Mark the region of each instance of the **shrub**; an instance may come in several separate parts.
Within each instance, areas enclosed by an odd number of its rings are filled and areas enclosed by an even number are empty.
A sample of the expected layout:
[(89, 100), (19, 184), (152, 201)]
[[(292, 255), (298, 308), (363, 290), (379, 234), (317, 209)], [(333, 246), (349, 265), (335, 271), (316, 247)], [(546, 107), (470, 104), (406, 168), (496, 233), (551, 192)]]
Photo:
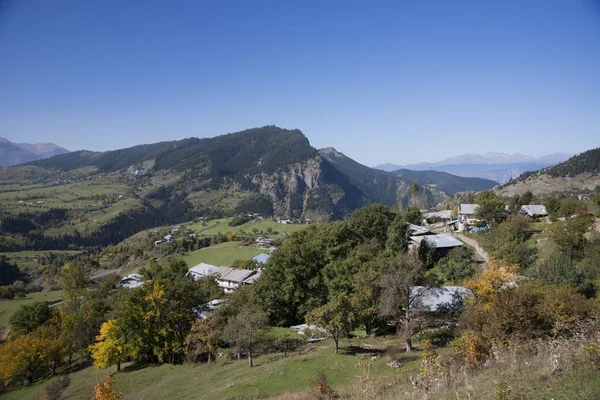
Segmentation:
[(314, 397), (318, 400), (326, 400), (339, 398), (337, 394), (330, 386), (324, 371), (320, 370), (317, 376), (317, 379), (313, 382), (312, 387), (312, 393)]

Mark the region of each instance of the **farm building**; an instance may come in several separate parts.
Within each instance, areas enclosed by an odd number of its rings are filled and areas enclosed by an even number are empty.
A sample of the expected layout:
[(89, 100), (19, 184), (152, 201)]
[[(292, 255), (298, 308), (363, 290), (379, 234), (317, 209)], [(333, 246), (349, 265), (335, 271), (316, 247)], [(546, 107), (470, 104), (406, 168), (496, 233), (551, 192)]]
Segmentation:
[(526, 215), (532, 218), (537, 218), (544, 217), (548, 215), (546, 209), (544, 205), (523, 205), (519, 211), (518, 213), (524, 215)]
[(252, 261), (254, 261), (260, 264), (266, 264), (268, 261), (271, 255), (267, 254), (260, 253), (253, 257), (252, 256)]
[(409, 237), (415, 246), (420, 246), (423, 240), (426, 240), (428, 244), (432, 247), (436, 249), (441, 256), (446, 256), (448, 252), (454, 248), (458, 247), (463, 246), (463, 243), (458, 240), (451, 235), (442, 233), (442, 234), (431, 235), (415, 236)]
[(123, 277), (118, 284), (122, 287), (127, 288), (135, 288), (142, 285), (143, 283), (143, 276), (139, 274), (135, 273)]
[(246, 284), (251, 284), (255, 281), (257, 277), (253, 279), (248, 279), (259, 273), (257, 271), (219, 266), (203, 263), (201, 263), (189, 269), (188, 274), (192, 276), (196, 281), (205, 277), (213, 275), (215, 278), (219, 287), (226, 293), (231, 293), (236, 289)]

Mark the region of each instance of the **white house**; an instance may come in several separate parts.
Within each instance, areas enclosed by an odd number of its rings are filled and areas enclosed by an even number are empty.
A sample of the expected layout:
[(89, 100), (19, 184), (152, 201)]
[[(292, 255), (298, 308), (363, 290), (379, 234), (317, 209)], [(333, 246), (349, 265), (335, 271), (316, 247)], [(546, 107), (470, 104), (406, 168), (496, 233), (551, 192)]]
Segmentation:
[(226, 293), (231, 293), (236, 289), (246, 284), (251, 284), (259, 277), (257, 276), (253, 279), (248, 279), (256, 275), (260, 275), (258, 271), (234, 268), (210, 265), (211, 264), (201, 263), (189, 269), (188, 274), (191, 275), (196, 281), (213, 274), (219, 287)]
[(118, 284), (122, 287), (127, 288), (135, 288), (140, 286), (143, 285), (143, 276), (139, 274), (135, 273), (123, 277)]
[(458, 211), (458, 230), (461, 231), (465, 229), (470, 225), (477, 223), (479, 221), (476, 217), (476, 211), (479, 206), (476, 204), (460, 204)]
[(518, 213), (524, 215), (526, 215), (532, 218), (535, 218), (544, 217), (548, 215), (546, 209), (544, 205), (523, 205), (519, 211)]

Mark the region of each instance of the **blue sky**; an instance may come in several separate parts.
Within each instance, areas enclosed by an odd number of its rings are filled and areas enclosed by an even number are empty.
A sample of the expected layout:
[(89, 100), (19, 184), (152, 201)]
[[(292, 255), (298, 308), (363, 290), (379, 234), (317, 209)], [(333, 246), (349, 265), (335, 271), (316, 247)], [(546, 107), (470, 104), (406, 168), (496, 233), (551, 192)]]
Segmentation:
[(505, 152), (538, 155), (556, 152), (580, 152), (600, 145), (600, 6), (597, 0), (409, 1), (236, 1), (36, 0), (0, 2), (0, 135), (16, 142), (54, 142), (70, 149), (106, 150), (193, 136), (207, 137), (264, 125), (301, 129), (316, 148), (332, 146), (364, 164), (434, 161), (462, 153)]

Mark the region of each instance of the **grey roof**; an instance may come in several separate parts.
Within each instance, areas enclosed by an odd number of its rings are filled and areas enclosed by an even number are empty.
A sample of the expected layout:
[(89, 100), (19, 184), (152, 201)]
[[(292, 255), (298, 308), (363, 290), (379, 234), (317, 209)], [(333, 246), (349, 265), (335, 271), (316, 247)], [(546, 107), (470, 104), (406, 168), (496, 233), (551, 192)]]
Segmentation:
[(546, 209), (544, 205), (523, 205), (520, 210), (519, 213), (524, 214), (526, 214), (533, 217), (534, 216), (544, 216), (548, 215), (546, 211)]
[(447, 286), (435, 288), (434, 287), (415, 286), (411, 288), (411, 295), (416, 298), (415, 305), (412, 307), (425, 311), (436, 311), (443, 305), (451, 306), (462, 300), (472, 293), (469, 289), (459, 286)]
[(475, 214), (476, 210), (478, 207), (478, 205), (476, 204), (460, 204), (459, 207), (458, 213), (461, 214)]
[(429, 244), (436, 248), (449, 248), (463, 246), (463, 243), (458, 240), (452, 236), (447, 234), (436, 234), (438, 235), (420, 236), (411, 236), (411, 240), (421, 245), (422, 240), (427, 240)]
[(270, 256), (269, 254), (260, 253), (253, 257), (252, 258), (253, 261), (264, 264), (269, 260)]
[(424, 227), (412, 224), (409, 223), (410, 234), (415, 236), (420, 235), (425, 235), (430, 233), (430, 231)]
[(260, 277), (261, 273), (261, 271), (259, 271), (242, 281), (245, 284), (252, 284)]
[(425, 213), (424, 216), (426, 218), (431, 218), (435, 217), (443, 219), (451, 219), (452, 217), (452, 210), (442, 210), (440, 211), (434, 211)]
[(212, 311), (220, 306), (225, 300), (226, 299), (216, 299), (211, 301), (210, 301), (199, 306), (192, 308), (192, 310), (198, 318), (204, 319), (207, 318), (208, 314)]
[(230, 268), (228, 272), (224, 273), (220, 278), (222, 280), (226, 280), (236, 282), (241, 282), (243, 281), (250, 276), (256, 273), (256, 271), (249, 270), (243, 269)]
[(189, 269), (188, 273), (192, 275), (195, 278), (199, 278), (207, 276), (211, 274), (215, 274), (220, 276), (226, 273), (230, 269), (227, 267), (216, 266), (209, 264), (201, 263)]

